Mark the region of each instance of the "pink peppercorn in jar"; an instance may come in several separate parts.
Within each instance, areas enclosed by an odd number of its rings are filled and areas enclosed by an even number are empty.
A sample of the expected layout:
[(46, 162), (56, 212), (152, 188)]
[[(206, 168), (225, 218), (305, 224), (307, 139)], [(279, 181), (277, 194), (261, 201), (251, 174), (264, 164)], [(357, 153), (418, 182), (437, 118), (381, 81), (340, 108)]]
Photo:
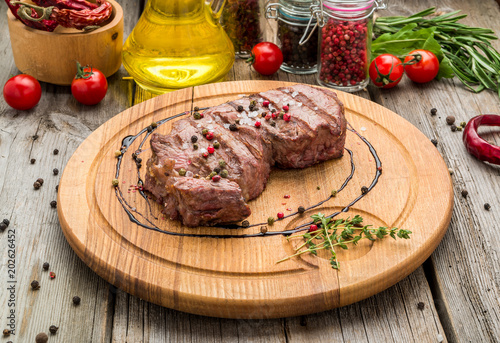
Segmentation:
[(372, 34), (373, 14), (376, 9), (382, 9), (386, 7), (381, 1), (371, 0), (340, 0), (336, 1), (319, 1), (319, 5), (312, 9), (317, 15), (320, 28), (319, 39), (318, 68), (317, 81), (321, 85), (349, 92), (353, 92), (365, 88), (369, 81), (368, 69), (370, 62), (370, 57)]

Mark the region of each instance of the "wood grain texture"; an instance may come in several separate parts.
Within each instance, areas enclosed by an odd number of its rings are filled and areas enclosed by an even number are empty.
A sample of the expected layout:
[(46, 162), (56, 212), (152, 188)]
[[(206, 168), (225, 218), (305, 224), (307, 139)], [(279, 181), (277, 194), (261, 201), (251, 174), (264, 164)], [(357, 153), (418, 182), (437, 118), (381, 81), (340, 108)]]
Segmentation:
[(90, 65), (100, 70), (107, 78), (117, 72), (121, 65), (121, 55), (123, 36), (123, 10), (119, 3), (112, 0), (108, 0), (113, 6), (112, 16), (105, 26), (84, 34), (79, 30), (58, 26), (54, 32), (46, 32), (28, 27), (15, 18), (11, 11), (7, 10), (9, 30), (13, 55), (17, 68), (21, 71), (32, 76), (41, 81), (59, 85), (70, 85), (76, 73), (75, 60), (84, 65)]
[[(398, 227), (414, 231), (409, 242), (366, 242), (348, 252), (338, 252), (342, 270), (338, 273), (330, 267), (327, 256), (297, 258), (278, 265), (274, 262), (292, 253), (294, 244), (279, 236), (245, 239), (209, 239), (171, 236), (143, 229), (130, 222), (109, 184), (115, 175), (116, 159), (112, 153), (119, 148), (124, 137), (135, 134), (152, 122), (175, 115), (196, 106), (213, 106), (245, 94), (250, 94), (286, 85), (278, 82), (246, 81), (240, 82), (211, 84), (166, 94), (142, 103), (116, 116), (89, 136), (77, 150), (65, 169), (58, 193), (58, 213), (63, 230), (70, 244), (85, 263), (107, 280), (130, 293), (167, 307), (197, 314), (233, 318), (268, 318), (313, 313), (356, 302), (387, 288), (416, 269), (436, 247), (448, 226), (452, 205), (449, 173), (441, 158), (430, 142), (417, 130), (395, 114), (359, 97), (339, 92), (339, 96), (345, 105), (347, 120), (374, 144), (385, 168), (378, 186), (363, 200), (350, 208), (349, 215), (361, 214), (367, 222), (376, 226)], [(251, 203), (250, 223), (263, 222), (272, 213), (303, 205), (307, 207), (328, 196), (331, 190), (339, 187), (350, 172), (349, 155), (341, 159), (330, 161), (302, 170), (277, 170), (273, 172), (264, 193)], [(349, 132), (346, 146), (353, 151), (356, 170), (353, 180), (334, 200), (300, 217), (275, 223), (268, 231), (288, 230), (304, 222), (313, 212), (336, 212), (359, 195), (362, 186), (370, 184), (376, 168), (367, 146), (354, 134)], [(152, 215), (138, 193), (125, 191), (136, 182), (130, 156), (124, 155), (119, 181), (125, 200), (161, 229), (184, 233), (194, 232), (175, 221), (153, 219), (161, 216), (159, 207), (152, 206)], [(193, 229), (195, 233), (220, 235), (259, 232), (257, 227), (245, 230), (228, 230), (212, 228)], [(293, 196), (284, 207), (281, 193), (289, 193)], [(419, 219), (425, 214), (433, 224), (422, 226)], [(172, 125), (168, 123), (157, 130), (166, 134)], [(137, 150), (140, 140), (129, 148), (130, 153)], [(147, 148), (141, 158), (147, 160), (150, 153)]]

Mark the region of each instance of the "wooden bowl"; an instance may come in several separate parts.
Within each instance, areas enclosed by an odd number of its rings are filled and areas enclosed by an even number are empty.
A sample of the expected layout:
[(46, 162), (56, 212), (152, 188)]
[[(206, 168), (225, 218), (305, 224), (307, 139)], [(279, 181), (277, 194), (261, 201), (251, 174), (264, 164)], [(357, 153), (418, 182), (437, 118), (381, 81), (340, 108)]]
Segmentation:
[(123, 40), (123, 11), (120, 5), (114, 0), (108, 0), (113, 7), (112, 15), (104, 26), (87, 34), (75, 29), (70, 29), (59, 26), (52, 32), (41, 31), (28, 27), (14, 17), (11, 12), (7, 11), (11, 44), (16, 66), (22, 72), (30, 75), (41, 81), (61, 85), (70, 85), (76, 73), (76, 60), (83, 65), (89, 65), (102, 71), (108, 77), (115, 73), (121, 66), (121, 55)]

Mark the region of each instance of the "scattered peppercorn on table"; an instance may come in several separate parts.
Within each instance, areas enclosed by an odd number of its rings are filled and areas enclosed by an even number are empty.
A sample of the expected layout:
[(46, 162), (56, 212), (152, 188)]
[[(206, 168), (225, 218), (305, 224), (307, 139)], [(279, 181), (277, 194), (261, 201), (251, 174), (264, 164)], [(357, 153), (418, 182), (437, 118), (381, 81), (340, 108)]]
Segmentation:
[[(381, 90), (370, 86), (356, 95), (372, 100), (399, 114), (422, 131), (436, 147), (450, 168), (455, 194), (455, 204), (450, 226), (442, 242), (425, 264), (394, 286), (368, 299), (342, 308), (307, 316), (266, 320), (229, 320), (191, 315), (151, 304), (115, 288), (102, 279), (83, 263), (67, 243), (60, 228), (56, 210), (57, 186), (65, 165), (81, 142), (93, 131), (116, 114), (151, 97), (148, 93), (135, 86), (122, 67), (119, 72), (108, 79), (108, 94), (98, 106), (88, 107), (77, 103), (67, 88), (42, 83), (42, 99), (34, 109), (23, 112), (12, 109), (4, 101), (0, 102), (0, 241), (3, 253), (0, 271), (0, 327), (4, 333), (3, 342), (35, 342), (36, 335), (47, 334), (49, 342), (174, 342), (182, 341), (273, 342), (497, 342), (500, 335), (499, 277), (498, 256), (500, 249), (498, 215), (500, 211), (500, 173), (498, 168), (479, 161), (467, 153), (462, 142), (462, 132), (455, 129), (478, 114), (500, 114), (500, 100), (494, 92), (471, 93), (457, 80), (447, 80), (420, 85), (405, 79), (393, 90)], [(460, 10), (470, 15), (463, 21), (470, 25), (488, 27), (500, 34), (500, 8), (495, 0), (480, 1), (451, 0), (437, 10)], [(276, 80), (316, 84), (315, 75), (294, 75), (280, 71), (269, 78), (258, 75), (238, 58), (225, 80)], [(2, 15), (0, 22), (0, 46), (2, 50), (0, 80), (4, 85), (10, 76), (18, 73), (11, 53), (6, 16)], [(433, 5), (441, 6), (438, 2), (417, 3), (400, 0), (392, 0), (380, 15), (410, 15)], [(125, 38), (130, 33), (140, 15), (142, 1), (119, 0), (125, 14)], [(275, 38), (276, 23), (269, 23), (264, 37)], [(491, 130), (485, 137), (499, 146), (500, 135)], [(8, 7), (1, 1), (0, 12), (5, 13)], [(500, 42), (494, 42), (495, 48), (500, 49)]]

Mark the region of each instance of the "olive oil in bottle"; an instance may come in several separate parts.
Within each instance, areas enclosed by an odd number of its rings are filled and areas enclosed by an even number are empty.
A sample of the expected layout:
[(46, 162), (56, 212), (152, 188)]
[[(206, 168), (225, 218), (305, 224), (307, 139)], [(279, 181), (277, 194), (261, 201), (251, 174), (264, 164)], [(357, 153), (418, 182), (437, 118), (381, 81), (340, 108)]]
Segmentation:
[(140, 86), (154, 93), (162, 93), (182, 88), (214, 82), (221, 80), (234, 64), (234, 48), (229, 38), (219, 23), (218, 19), (222, 8), (223, 0), (213, 0), (209, 2), (202, 0), (149, 0), (143, 13), (133, 31), (128, 38), (123, 49), (123, 63), (125, 68)]

